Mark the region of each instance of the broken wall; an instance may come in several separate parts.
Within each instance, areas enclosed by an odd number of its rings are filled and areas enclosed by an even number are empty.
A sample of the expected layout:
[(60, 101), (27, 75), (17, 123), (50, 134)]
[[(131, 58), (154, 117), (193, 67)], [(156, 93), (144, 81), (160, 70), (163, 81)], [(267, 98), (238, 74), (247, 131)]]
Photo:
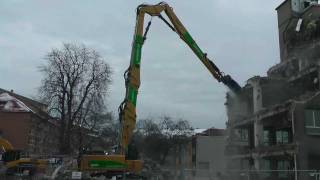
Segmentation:
[(306, 90), (303, 86), (296, 86), (296, 85), (292, 83), (288, 83), (287, 81), (281, 80), (274, 80), (270, 79), (261, 84), (262, 98), (262, 104), (263, 108), (268, 108), (275, 105), (283, 103), (288, 100), (290, 99), (298, 96)]
[(294, 16), (288, 12), (292, 10), (287, 6), (281, 6), (278, 10), (277, 8), (278, 14), (279, 41), (280, 47), (281, 62), (288, 61), (292, 57), (292, 53), (296, 53), (296, 47), (303, 46), (307, 44), (308, 45), (313, 41), (320, 38), (320, 5), (316, 4), (309, 7), (301, 14), (299, 14)]

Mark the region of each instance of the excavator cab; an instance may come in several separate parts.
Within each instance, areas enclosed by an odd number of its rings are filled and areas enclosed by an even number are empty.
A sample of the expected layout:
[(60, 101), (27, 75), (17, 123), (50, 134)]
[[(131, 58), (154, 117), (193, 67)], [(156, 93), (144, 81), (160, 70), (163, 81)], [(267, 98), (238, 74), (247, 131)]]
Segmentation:
[(0, 160), (4, 166), (6, 170), (6, 174), (10, 175), (17, 174), (22, 174), (31, 176), (38, 170), (43, 172), (47, 165), (47, 160), (43, 159), (36, 159), (28, 158), (26, 153), (20, 150), (14, 149), (10, 142), (5, 139), (0, 137), (0, 152), (1, 156)]
[(6, 174), (8, 175), (21, 174), (31, 176), (37, 171), (37, 168), (39, 168), (41, 163), (42, 164), (46, 162), (43, 160), (33, 160), (29, 158), (26, 158), (26, 156), (23, 151), (19, 150), (11, 150), (4, 152), (2, 155), (2, 160), (4, 164), (7, 169)]
[(11, 150), (4, 152), (2, 155), (2, 161), (5, 163), (18, 160), (21, 158), (21, 151), (19, 150)]

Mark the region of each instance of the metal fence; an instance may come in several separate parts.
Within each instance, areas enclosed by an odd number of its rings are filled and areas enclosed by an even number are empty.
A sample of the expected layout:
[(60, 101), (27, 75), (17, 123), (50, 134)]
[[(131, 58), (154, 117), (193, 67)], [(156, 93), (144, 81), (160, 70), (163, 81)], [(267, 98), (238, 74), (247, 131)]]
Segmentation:
[(225, 179), (236, 180), (320, 180), (320, 170), (251, 170), (249, 171), (228, 171), (227, 175)]
[(174, 173), (165, 173), (170, 176), (163, 177), (163, 175), (152, 179), (157, 180), (214, 180), (320, 180), (320, 170), (258, 170), (253, 170), (245, 171), (241, 170), (237, 171), (228, 171), (219, 173), (213, 172), (209, 170), (189, 169), (185, 169)]

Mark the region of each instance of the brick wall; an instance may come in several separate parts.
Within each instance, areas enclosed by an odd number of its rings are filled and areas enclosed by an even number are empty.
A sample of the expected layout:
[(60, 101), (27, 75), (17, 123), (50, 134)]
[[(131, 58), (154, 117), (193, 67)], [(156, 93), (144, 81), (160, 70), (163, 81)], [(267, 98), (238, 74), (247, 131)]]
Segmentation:
[(29, 112), (1, 112), (0, 110), (0, 131), (2, 132), (2, 136), (6, 139), (13, 145), (15, 149), (21, 149), (23, 150), (28, 148), (28, 134), (30, 130), (31, 118), (31, 113)]

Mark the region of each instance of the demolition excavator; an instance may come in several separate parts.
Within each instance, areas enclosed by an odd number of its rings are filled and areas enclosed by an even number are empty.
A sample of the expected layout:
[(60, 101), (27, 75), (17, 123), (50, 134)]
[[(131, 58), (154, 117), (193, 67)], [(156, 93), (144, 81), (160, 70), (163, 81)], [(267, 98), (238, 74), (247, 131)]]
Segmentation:
[[(142, 162), (138, 160), (129, 160), (126, 155), (128, 154), (128, 146), (136, 124), (136, 108), (138, 91), (140, 84), (140, 70), (142, 47), (146, 39), (151, 24), (150, 20), (144, 30), (144, 21), (145, 15), (147, 15), (160, 18), (173, 32), (177, 33), (182, 40), (187, 44), (212, 75), (216, 79), (224, 84), (232, 91), (238, 93), (241, 88), (237, 82), (229, 75), (225, 75), (207, 56), (207, 54), (202, 51), (178, 18), (171, 7), (166, 2), (162, 2), (155, 5), (150, 5), (142, 4), (137, 7), (135, 30), (131, 54), (130, 65), (124, 74), (126, 90), (125, 98), (119, 107), (119, 117), (121, 124), (120, 150), (118, 155), (89, 155), (83, 156), (81, 163), (81, 170), (104, 170), (116, 174), (120, 172), (124, 172), (140, 173), (142, 166)], [(161, 15), (165, 13), (169, 19), (168, 20)]]
[(44, 171), (44, 170), (47, 166), (47, 160), (43, 159), (35, 159), (27, 157), (23, 157), (23, 152), (19, 150), (16, 150), (9, 141), (1, 137), (0, 138), (0, 172), (9, 175), (18, 174), (31, 175), (31, 176), (38, 171)]

